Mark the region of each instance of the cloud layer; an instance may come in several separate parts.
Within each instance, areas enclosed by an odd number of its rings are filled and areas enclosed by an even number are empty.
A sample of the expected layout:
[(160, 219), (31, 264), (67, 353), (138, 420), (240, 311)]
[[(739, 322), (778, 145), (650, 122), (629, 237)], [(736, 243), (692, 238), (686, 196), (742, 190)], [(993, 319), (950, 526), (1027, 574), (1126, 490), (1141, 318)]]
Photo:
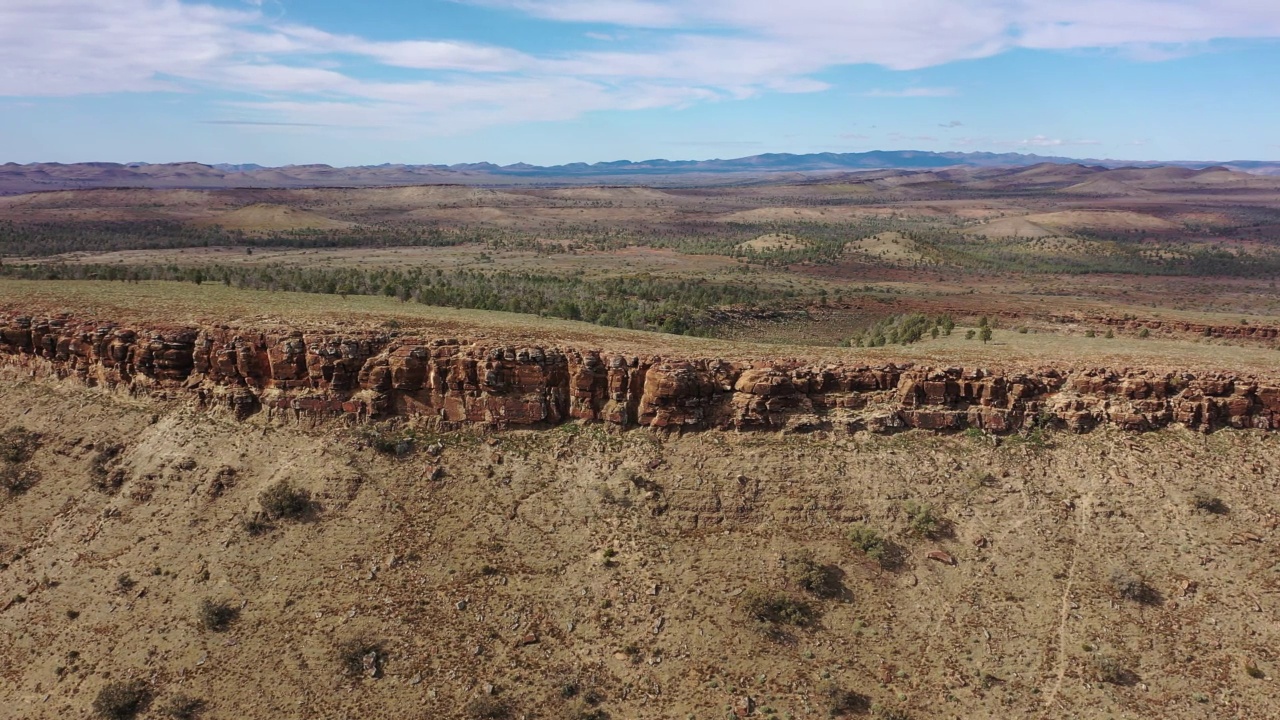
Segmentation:
[[(253, 0), (230, 6), (171, 0), (6, 0), (0, 4), (0, 96), (31, 97), (162, 91), (232, 93), (227, 119), (248, 123), (284, 123), (395, 128), (440, 133), (502, 123), (570, 119), (592, 111), (662, 108), (776, 92), (819, 92), (830, 87), (816, 75), (839, 66), (870, 64), (894, 70), (913, 70), (1025, 48), (1038, 50), (1117, 49), (1145, 59), (1168, 58), (1215, 39), (1280, 38), (1280, 3), (1251, 0), (1071, 0), (768, 0), (456, 0), (547, 21), (582, 25), (583, 50), (541, 54), (466, 39), (431, 37), (383, 42), (290, 22)], [(876, 97), (943, 97), (957, 93), (953, 87), (866, 91)], [(587, 38), (613, 37), (606, 52)], [(1048, 146), (1056, 142), (1033, 137), (1026, 146)]]

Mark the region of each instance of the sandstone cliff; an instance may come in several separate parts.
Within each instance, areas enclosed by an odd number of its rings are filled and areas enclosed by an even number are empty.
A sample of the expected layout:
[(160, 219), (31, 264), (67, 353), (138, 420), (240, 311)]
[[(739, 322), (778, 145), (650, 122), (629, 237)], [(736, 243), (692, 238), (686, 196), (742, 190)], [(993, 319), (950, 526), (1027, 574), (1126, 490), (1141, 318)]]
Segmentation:
[(766, 366), (722, 360), (624, 356), (594, 350), (484, 346), (453, 339), (426, 340), (394, 332), (352, 334), (250, 332), (224, 327), (123, 327), (89, 324), (64, 316), (45, 319), (0, 315), (0, 362), (36, 375), (75, 377), (90, 385), (121, 386), (138, 393), (188, 394), (206, 406), (227, 408), (241, 419), (255, 413), (376, 417), (425, 414), (453, 424), (479, 423), (497, 427), (556, 425), (570, 420), (595, 421), (623, 427), (886, 431), (902, 428), (955, 430), (971, 427), (1002, 434), (1046, 424), (1082, 431), (1108, 424), (1134, 432), (1178, 424), (1204, 432), (1220, 428), (1280, 429), (1280, 384), (1247, 377), (1098, 369), (1048, 369), (1019, 373), (910, 366), (809, 366), (792, 362)]

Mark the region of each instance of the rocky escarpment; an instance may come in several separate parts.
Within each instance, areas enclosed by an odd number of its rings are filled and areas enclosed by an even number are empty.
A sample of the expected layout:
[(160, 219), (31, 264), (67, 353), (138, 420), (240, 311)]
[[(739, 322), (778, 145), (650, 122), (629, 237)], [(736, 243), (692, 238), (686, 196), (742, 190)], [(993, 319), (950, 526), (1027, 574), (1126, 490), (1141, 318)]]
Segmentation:
[(260, 412), (303, 416), (352, 415), (362, 418), (426, 415), (454, 424), (478, 423), (498, 427), (553, 425), (572, 420), (593, 421), (624, 427), (885, 431), (906, 427), (948, 431), (973, 427), (1000, 434), (1048, 424), (1081, 431), (1108, 424), (1136, 432), (1177, 424), (1205, 432), (1222, 427), (1280, 429), (1280, 385), (1254, 378), (1086, 369), (1001, 373), (972, 369), (901, 366), (815, 366), (794, 362), (770, 364), (628, 356), (592, 350), (480, 345), (453, 339), (428, 340), (399, 333), (255, 332), (225, 327), (122, 327), (81, 322), (69, 317), (39, 318), (0, 316), (0, 362), (38, 376), (75, 377), (90, 385), (125, 387), (133, 392), (191, 396), (206, 406), (226, 408), (241, 418)]

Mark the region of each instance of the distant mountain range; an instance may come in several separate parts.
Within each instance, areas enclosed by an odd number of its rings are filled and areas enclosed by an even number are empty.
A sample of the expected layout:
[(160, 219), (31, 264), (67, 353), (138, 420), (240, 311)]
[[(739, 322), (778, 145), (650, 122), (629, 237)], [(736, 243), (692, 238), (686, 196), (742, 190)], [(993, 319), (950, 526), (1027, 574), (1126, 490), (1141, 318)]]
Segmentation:
[(324, 164), (269, 167), (253, 164), (150, 163), (0, 164), (0, 193), (9, 194), (48, 190), (106, 187), (181, 188), (270, 188), (394, 186), (432, 184), (504, 185), (611, 184), (693, 185), (773, 181), (873, 170), (940, 170), (952, 168), (1017, 168), (1044, 164), (1089, 165), (1107, 168), (1130, 167), (1176, 167), (1194, 169), (1216, 167), (1262, 175), (1280, 175), (1280, 161), (1184, 162), (1141, 162), (1053, 157), (1016, 153), (896, 151), (874, 151), (861, 153), (765, 154), (732, 159), (623, 161), (542, 166), (521, 163), (503, 166), (485, 162), (449, 165), (420, 165), (390, 164), (337, 168)]

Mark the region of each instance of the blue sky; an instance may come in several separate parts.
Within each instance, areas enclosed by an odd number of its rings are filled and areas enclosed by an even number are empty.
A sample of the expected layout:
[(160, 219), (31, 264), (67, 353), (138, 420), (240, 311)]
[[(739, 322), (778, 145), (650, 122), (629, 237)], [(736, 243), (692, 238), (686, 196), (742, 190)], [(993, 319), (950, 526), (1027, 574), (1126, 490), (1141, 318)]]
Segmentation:
[(735, 157), (760, 153), (902, 149), (1019, 152), (1096, 158), (1221, 160), (1280, 159), (1280, 1), (1259, 0), (364, 0), (0, 0), (0, 162), (169, 161), (360, 164), (476, 162), (555, 164), (623, 159)]

